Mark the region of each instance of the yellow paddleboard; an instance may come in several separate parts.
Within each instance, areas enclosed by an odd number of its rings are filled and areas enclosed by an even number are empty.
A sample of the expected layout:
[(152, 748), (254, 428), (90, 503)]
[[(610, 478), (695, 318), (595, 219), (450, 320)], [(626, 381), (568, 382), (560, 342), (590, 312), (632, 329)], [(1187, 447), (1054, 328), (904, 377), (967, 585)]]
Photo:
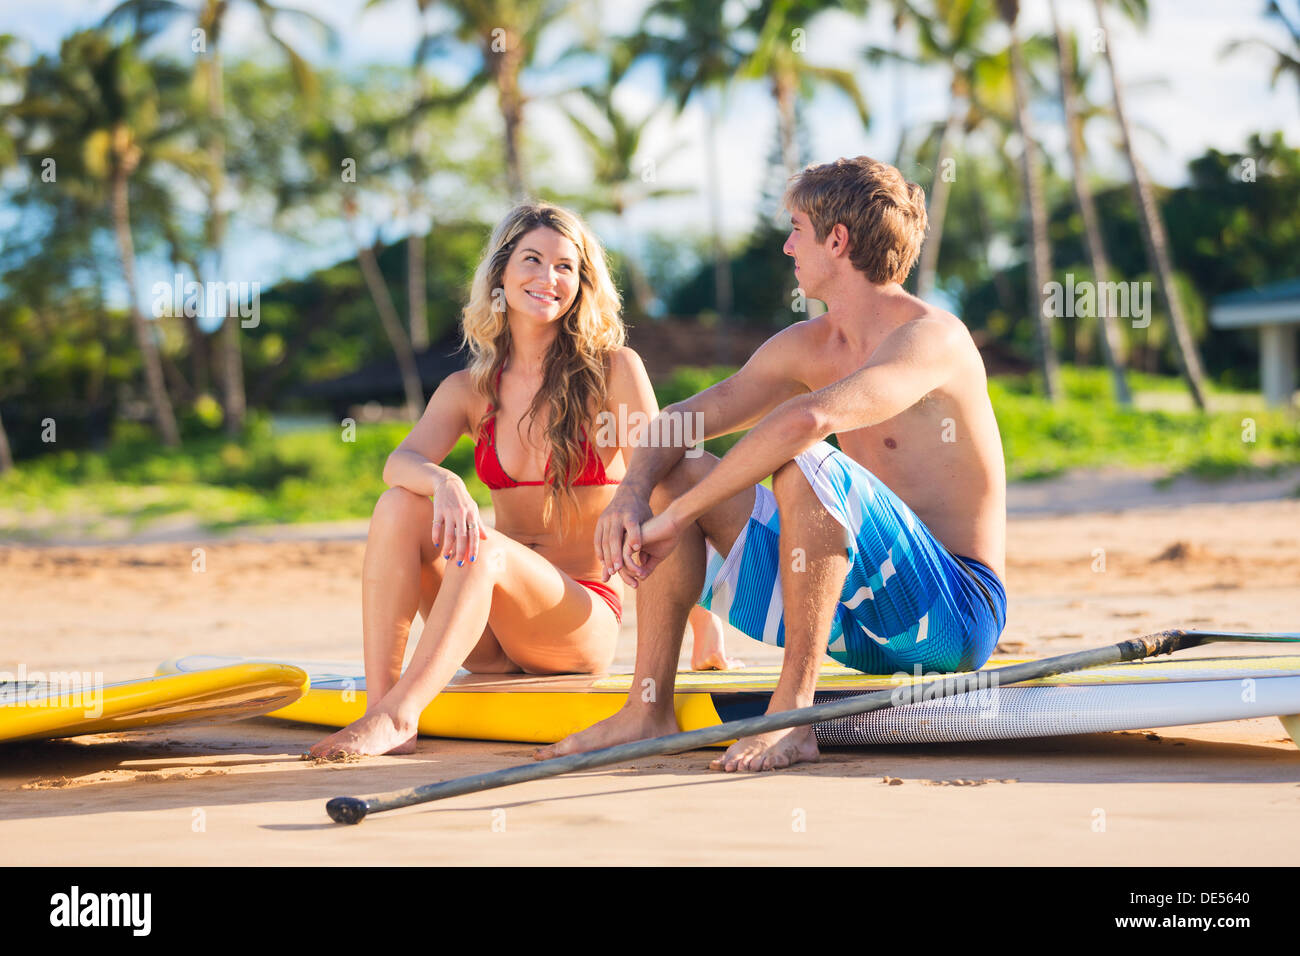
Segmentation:
[(284, 663), (244, 662), (212, 669), (108, 684), (96, 680), (92, 672), (57, 672), (45, 674), (0, 674), (0, 741), (36, 740), (121, 731), (157, 726), (244, 718), (267, 714), (292, 704), (306, 693), (310, 679), (306, 671)]
[[(988, 740), (1121, 730), (1277, 716), (1300, 745), (1300, 655), (1266, 657), (1165, 659), (1112, 665), (896, 707), (815, 725), (819, 742), (827, 746)], [(632, 674), (572, 676), (478, 675), (461, 672), (422, 712), (418, 725), (421, 735), (547, 744), (614, 714), (632, 689)], [(693, 730), (764, 713), (779, 676), (779, 667), (757, 667), (735, 671), (678, 673), (674, 707), (681, 730)], [(365, 682), (358, 664), (293, 661), (313, 676), (309, 693), (271, 716), (340, 728), (365, 714)], [(866, 675), (829, 662), (822, 666), (816, 702), (915, 683), (937, 675)], [(170, 660), (159, 667), (161, 673), (192, 672), (232, 663), (238, 658), (201, 655)], [(994, 658), (985, 670), (1018, 662)]]

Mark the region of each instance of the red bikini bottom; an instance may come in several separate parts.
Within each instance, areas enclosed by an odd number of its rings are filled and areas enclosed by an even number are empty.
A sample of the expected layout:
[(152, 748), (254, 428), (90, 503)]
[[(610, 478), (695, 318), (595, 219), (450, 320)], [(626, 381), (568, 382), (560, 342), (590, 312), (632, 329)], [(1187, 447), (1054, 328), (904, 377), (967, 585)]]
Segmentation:
[(592, 591), (603, 599), (612, 610), (621, 625), (622, 616), (621, 603), (615, 591), (606, 584), (597, 581), (574, 579), (581, 585)]

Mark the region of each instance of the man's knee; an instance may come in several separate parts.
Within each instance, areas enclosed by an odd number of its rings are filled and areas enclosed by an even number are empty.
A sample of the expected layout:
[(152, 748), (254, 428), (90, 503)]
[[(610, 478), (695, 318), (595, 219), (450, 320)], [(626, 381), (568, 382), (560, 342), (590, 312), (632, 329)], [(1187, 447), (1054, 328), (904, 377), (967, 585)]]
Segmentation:
[(807, 478), (797, 463), (793, 460), (787, 462), (781, 466), (773, 473), (772, 484), (773, 493), (779, 504), (789, 501), (805, 500), (816, 497)]
[(670, 471), (653, 490), (650, 503), (652, 510), (658, 513), (668, 506), (671, 502), (702, 481), (720, 460), (711, 454), (705, 453), (693, 458), (684, 456)]
[(773, 475), (773, 493), (783, 528), (793, 528), (797, 526), (801, 535), (812, 533), (838, 548), (842, 544), (846, 549), (852, 546), (852, 536), (847, 528), (832, 515), (813, 488), (805, 473), (795, 461), (790, 461), (779, 468)]

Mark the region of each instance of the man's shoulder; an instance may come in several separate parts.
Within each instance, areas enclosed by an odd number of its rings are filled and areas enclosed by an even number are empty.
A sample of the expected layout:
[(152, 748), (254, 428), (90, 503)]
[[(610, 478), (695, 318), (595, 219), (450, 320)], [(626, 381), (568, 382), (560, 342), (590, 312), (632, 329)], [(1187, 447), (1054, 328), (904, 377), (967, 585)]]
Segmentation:
[(759, 350), (796, 358), (792, 351), (804, 352), (814, 347), (825, 338), (827, 326), (823, 315), (796, 322), (782, 329), (770, 337), (761, 345)]
[(931, 304), (918, 300), (915, 313), (896, 330), (908, 337), (921, 340), (934, 347), (949, 350), (963, 351), (974, 348), (974, 341), (966, 324), (954, 314)]

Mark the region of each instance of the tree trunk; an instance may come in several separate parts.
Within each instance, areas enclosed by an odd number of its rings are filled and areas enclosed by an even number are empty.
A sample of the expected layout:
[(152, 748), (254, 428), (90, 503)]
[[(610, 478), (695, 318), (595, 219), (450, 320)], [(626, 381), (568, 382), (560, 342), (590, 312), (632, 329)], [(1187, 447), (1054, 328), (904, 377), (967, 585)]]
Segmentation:
[(716, 342), (715, 359), (719, 364), (729, 364), (731, 359), (731, 346), (729, 330), (733, 300), (733, 291), (730, 267), (723, 236), (723, 217), (720, 190), (720, 178), (717, 171), (717, 154), (714, 104), (709, 101), (704, 108), (707, 188), (709, 199), (714, 258), (715, 304), (718, 315), (718, 326)]
[(1007, 21), (1011, 32), (1010, 54), (1017, 129), (1022, 140), (1021, 170), (1030, 221), (1031, 255), (1028, 263), (1029, 299), (1030, 315), (1035, 318), (1045, 393), (1049, 401), (1056, 402), (1061, 395), (1059, 366), (1053, 345), (1051, 319), (1046, 315), (1045, 286), (1051, 274), (1051, 256), (1047, 230), (1047, 216), (1042, 192), (1036, 142), (1028, 113), (1028, 98), (1024, 64), (1015, 19), (1011, 18)]
[(893, 21), (894, 33), (894, 47), (898, 57), (893, 61), (891, 73), (891, 91), (898, 128), (898, 138), (893, 166), (901, 170), (906, 139), (906, 128), (903, 121), (905, 96), (905, 85), (903, 81), (903, 62), (902, 33), (905, 22), (905, 11), (901, 4), (896, 3)]
[(197, 397), (193, 389), (176, 363), (164, 352), (160, 352), (160, 361), (164, 374), (164, 379), (167, 384), (170, 395), (183, 406), (192, 404)]
[[(1092, 194), (1087, 179), (1086, 151), (1080, 118), (1075, 108), (1077, 93), (1074, 87), (1072, 53), (1068, 40), (1059, 23), (1055, 0), (1051, 0), (1050, 10), (1057, 41), (1061, 92), (1065, 114), (1069, 147), (1074, 175), (1072, 179), (1076, 201), (1083, 221), (1087, 246), (1095, 283), (1109, 282), (1110, 266)], [(1128, 387), (1123, 352), (1123, 341), (1115, 319), (1108, 311), (1109, 297), (1099, 294), (1095, 297), (1097, 304), (1098, 340), (1103, 359), (1111, 374), (1116, 401), (1121, 406), (1131, 405), (1131, 395)]]
[(1138, 222), (1149, 262), (1154, 270), (1169, 312), (1176, 347), (1175, 352), (1195, 404), (1203, 411), (1207, 408), (1203, 370), (1195, 343), (1188, 328), (1174, 281), (1166, 234), (1148, 181), (1134, 149), (1131, 132), (1124, 109), (1120, 81), (1115, 67), (1101, 0), (1093, 1), (1104, 39), (1104, 55), (1112, 81), (1113, 101), (1116, 121), (1121, 131), (1125, 152), (1132, 174), (1132, 184), (1139, 215)]
[[(654, 294), (645, 275), (637, 265), (630, 236), (626, 231), (620, 230), (622, 234), (620, 245), (622, 263), (626, 270), (629, 283), (632, 288), (633, 296), (639, 315), (650, 316), (650, 307), (654, 299)], [(617, 192), (612, 212), (620, 226), (626, 223), (626, 206), (620, 194)]]
[[(989, 216), (986, 204), (983, 198), (984, 188), (975, 163), (969, 164), (972, 191), (971, 196), (978, 220), (985, 248), (986, 256), (996, 232)], [(1020, 312), (1015, 304), (1013, 291), (1004, 269), (992, 269), (991, 274), (1000, 307), (1010, 319)]]
[[(423, 411), (424, 401), (422, 385), (410, 340), (405, 332), (372, 248), (357, 239), (357, 257), (362, 273), (385, 332), (394, 351), (401, 376), (405, 395), (407, 416), (412, 421), (418, 420)], [(345, 212), (350, 224), (354, 223), (354, 213)]]
[[(209, 238), (213, 261), (212, 277), (214, 281), (223, 281), (224, 240), (227, 224), (226, 214), (221, 204), (224, 190), (224, 106), (222, 64), (213, 39), (214, 46), (207, 64), (209, 116), (214, 126), (209, 152), (212, 169), (209, 196)], [(236, 436), (242, 433), (246, 417), (246, 401), (240, 342), (240, 321), (237, 314), (232, 315), (228, 303), (227, 312), (219, 332), (220, 365), (224, 394), (224, 424), (227, 435)]]
[(523, 98), (519, 82), (524, 56), (522, 37), (516, 29), (509, 29), (506, 36), (506, 48), (499, 52), (491, 50), (492, 39), (486, 39), (483, 53), (493, 74), (498, 90), (498, 101), (504, 124), (504, 136), (505, 158), (508, 186), (512, 199), (519, 202), (527, 197), (527, 189), (520, 151), (520, 137), (523, 119)]
[(128, 170), (135, 165), (126, 154), (122, 144), (127, 133), (120, 127), (113, 133), (117, 141), (113, 163), (115, 167), (111, 187), (112, 213), (120, 260), (126, 285), (129, 311), (142, 359), (148, 398), (153, 411), (156, 428), (164, 445), (176, 448), (179, 444), (179, 435), (172, 407), (165, 389), (159, 353), (149, 325), (139, 309), (137, 301), (133, 242), (130, 229), (128, 187)]
[(931, 184), (927, 214), (928, 224), (928, 235), (923, 242), (917, 273), (917, 296), (924, 299), (933, 291), (936, 283), (937, 267), (951, 184), (944, 176), (943, 163), (953, 149), (961, 121), (960, 98), (954, 88), (949, 107), (949, 113), (940, 139), (934, 179)]
[(14, 463), (9, 442), (2, 418), (0, 416), (0, 474), (3, 474), (13, 469)]
[[(194, 390), (197, 395), (201, 396), (210, 394), (211, 351), (209, 334), (204, 332), (198, 323), (197, 317), (188, 315), (182, 308), (180, 318), (184, 328), (190, 353)], [(197, 262), (187, 258), (182, 264), (190, 268), (194, 276), (194, 281), (202, 287), (202, 276)]]
[[(424, 236), (413, 229), (408, 234), (406, 243), (408, 276), (408, 307), (411, 345), (414, 352), (421, 353), (428, 349), (430, 340), (426, 303), (426, 290)], [(412, 214), (415, 210), (415, 206), (412, 202)]]
[(796, 135), (795, 78), (783, 72), (777, 72), (772, 78), (772, 90), (777, 107), (778, 131), (782, 161), (787, 181), (799, 171), (799, 164)]

